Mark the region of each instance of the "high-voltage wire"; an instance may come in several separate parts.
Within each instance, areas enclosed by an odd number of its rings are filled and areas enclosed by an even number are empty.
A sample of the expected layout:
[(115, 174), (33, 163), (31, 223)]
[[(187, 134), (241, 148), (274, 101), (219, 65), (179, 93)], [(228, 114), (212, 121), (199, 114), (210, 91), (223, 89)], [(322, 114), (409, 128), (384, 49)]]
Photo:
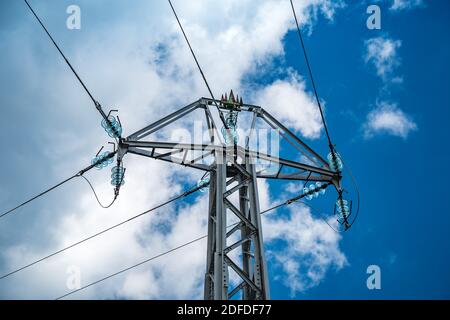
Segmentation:
[[(264, 214), (268, 212), (272, 211), (286, 205), (289, 205), (293, 203), (297, 202), (303, 198), (307, 196), (307, 194), (303, 193), (302, 194), (287, 200), (279, 204), (269, 208), (265, 210), (260, 212), (260, 214)], [(319, 188), (326, 189), (331, 183), (328, 183), (324, 185)]]
[[(7, 211), (1, 214), (0, 217), (1, 218), (11, 213), (25, 205), (33, 201), (55, 189), (77, 177), (81, 177), (85, 173), (93, 168), (98, 164), (94, 163), (89, 166), (81, 170), (72, 176), (64, 180), (44, 191), (26, 201)], [(114, 156), (116, 152), (111, 152), (108, 156), (108, 158), (112, 157)]]
[(175, 17), (182, 32), (185, 40), (188, 46), (197, 66), (200, 73), (208, 90), (213, 101), (218, 111), (219, 115), (220, 118), (223, 123), (224, 127), (228, 130), (229, 128), (223, 115), (217, 103), (213, 93), (210, 87), (197, 58), (188, 39), (188, 38), (180, 21), (173, 5), (172, 4), (171, 0), (168, 0)]
[(314, 92), (317, 102), (322, 120), (328, 141), (331, 151), (333, 151), (334, 147), (331, 141), (330, 135), (328, 129), (323, 112), (319, 96), (313, 76), (312, 70), (310, 64), (307, 53), (299, 25), (299, 24), (292, 0), (290, 0), (290, 2), (295, 21), (303, 52), (306, 62)]
[(68, 182), (76, 177), (80, 176), (79, 175), (79, 173), (78, 173), (74, 175), (57, 184), (46, 190), (24, 202), (9, 210), (5, 212), (0, 215), (0, 218), (2, 218), (7, 215), (18, 209), (27, 204), (46, 194), (51, 191)]
[(74, 247), (103, 234), (118, 227), (138, 218), (149, 213), (158, 209), (170, 203), (185, 197), (195, 192), (201, 188), (199, 185), (195, 187), (190, 189), (177, 196), (174, 197), (154, 207), (132, 217), (122, 221), (101, 231), (94, 234), (61, 249), (46, 256), (36, 260), (26, 265), (1, 276), (0, 275), (0, 280), (1, 280), (21, 271), (30, 267), (38, 263), (48, 259), (56, 255)]
[[(55, 299), (55, 300), (59, 300), (75, 293), (86, 289), (94, 285), (109, 279), (115, 276), (135, 268), (144, 264), (151, 261), (166, 255), (182, 248), (199, 241), (206, 238), (207, 234), (197, 238), (176, 247), (170, 249), (164, 252), (142, 261), (131, 266), (109, 275), (105, 277), (90, 283), (78, 289), (69, 292)], [(235, 223), (228, 226), (227, 225), (227, 229), (237, 225), (239, 223)]]
[(82, 178), (87, 182), (91, 189), (96, 199), (96, 200), (101, 207), (105, 209), (109, 208), (113, 205), (116, 200), (118, 196), (118, 193), (115, 193), (114, 196), (113, 200), (108, 204), (106, 205), (102, 204), (102, 202), (100, 201), (98, 196), (91, 182), (86, 177), (82, 175), (81, 178)]
[[(317, 102), (321, 117), (323, 123), (329, 146), (331, 152), (330, 154), (332, 159), (336, 160), (337, 157), (342, 163), (342, 158), (336, 156), (335, 148), (332, 142), (326, 122), (318, 93), (309, 60), (306, 48), (300, 28), (299, 24), (293, 3), (293, 0), (290, 0), (292, 10), (296, 25), (297, 30), (307, 67)], [(347, 165), (347, 169), (353, 184), (356, 190), (358, 203), (357, 210), (352, 222), (347, 226), (347, 229), (353, 225), (357, 218), (359, 213), (360, 205), (360, 193), (359, 188), (355, 179)], [(340, 191), (340, 196), (342, 195), (342, 191)]]
[[(97, 284), (130, 270), (161, 257), (180, 249), (199, 241), (206, 238), (207, 234), (197, 238), (178, 246), (159, 254), (128, 267), (90, 283), (78, 289), (69, 292), (55, 299), (55, 300), (59, 300), (63, 298), (84, 290), (92, 286)], [(272, 211), (280, 207), (299, 201), (299, 200), (305, 196), (302, 193), (302, 195), (295, 197), (284, 202), (260, 212), (260, 214), (264, 214), (270, 211)], [(227, 225), (227, 229), (237, 225), (238, 223)], [(325, 222), (334, 230), (326, 221)], [(303, 204), (310, 206), (306, 203)]]
[(75, 294), (75, 293), (86, 289), (92, 286), (111, 278), (127, 271), (135, 268), (146, 263), (161, 257), (194, 243), (203, 239), (207, 237), (207, 235), (205, 235), (200, 237), (176, 247), (164, 252), (147, 259), (136, 264), (109, 275), (96, 281), (90, 283), (73, 291), (71, 291), (55, 299), (55, 300), (59, 300), (70, 295)]
[(355, 215), (352, 221), (349, 225), (349, 228), (353, 226), (353, 225), (356, 221), (358, 217), (360, 209), (360, 192), (359, 187), (353, 174), (347, 163), (345, 166), (346, 173), (347, 172), (349, 175), (351, 180), (356, 191), (357, 199), (357, 206)]
[[(86, 285), (78, 289), (69, 292), (55, 299), (58, 300), (76, 293), (86, 289), (90, 287), (130, 270), (156, 259), (166, 255), (182, 248), (199, 241), (206, 238), (207, 234), (197, 238), (178, 246), (152, 257), (135, 264), (131, 266), (97, 280)], [(276, 209), (282, 206), (291, 204), (291, 203), (299, 201), (304, 195), (301, 195), (294, 198), (288, 200), (280, 204), (260, 212), (260, 214), (264, 214), (268, 212)], [(239, 223), (235, 223), (227, 226), (227, 230), (228, 229), (237, 225)]]
[(37, 20), (54, 45), (69, 67), (90, 98), (94, 104), (96, 108), (106, 122), (111, 126), (111, 123), (107, 116), (104, 112), (100, 104), (93, 96), (74, 68), (60, 48), (50, 33), (36, 13), (27, 0), (24, 1), (31, 12)]

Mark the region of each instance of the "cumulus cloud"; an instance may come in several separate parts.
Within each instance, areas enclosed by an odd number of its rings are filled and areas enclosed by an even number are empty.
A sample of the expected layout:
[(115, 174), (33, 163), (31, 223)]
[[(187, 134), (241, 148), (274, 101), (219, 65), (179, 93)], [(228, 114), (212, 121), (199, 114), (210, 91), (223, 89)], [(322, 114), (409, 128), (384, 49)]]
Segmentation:
[(366, 138), (370, 138), (377, 134), (383, 133), (388, 134), (406, 139), (412, 131), (417, 129), (416, 123), (407, 115), (394, 104), (386, 102), (379, 102), (376, 108), (369, 113), (365, 124), (364, 125), (364, 134)]
[[(72, 33), (56, 28), (56, 37), (87, 84), (105, 107), (120, 107), (120, 116), (127, 134), (202, 96), (208, 95), (167, 5), (146, 1), (134, 1), (133, 5), (108, 2), (108, 16), (104, 11), (105, 2), (79, 1), (83, 16), (104, 16), (94, 24), (83, 23), (78, 43)], [(66, 173), (84, 167), (90, 155), (95, 154), (97, 145), (105, 144), (105, 134), (99, 125), (99, 119), (86, 97), (31, 17), (12, 30), (3, 30), (4, 40), (1, 45), (8, 45), (10, 50), (2, 50), (1, 69), (5, 71), (0, 77), (5, 86), (1, 95), (5, 106), (14, 106), (7, 110), (12, 122), (23, 123), (23, 114), (33, 118), (27, 128), (41, 147), (33, 154), (34, 166), (51, 167), (44, 180), (58, 180)], [(127, 168), (126, 182), (116, 205), (108, 211), (98, 208), (89, 190), (77, 185), (65, 197), (63, 189), (42, 208), (34, 211), (33, 219), (40, 220), (38, 233), (26, 219), (20, 221), (30, 233), (14, 233), (14, 239), (2, 242), (1, 267), (2, 274), (142, 211), (180, 192), (184, 184), (196, 182), (200, 175), (169, 164), (127, 156), (124, 163)], [(219, 4), (209, 1), (178, 1), (174, 3), (216, 95), (233, 88), (257, 96), (242, 84), (245, 74), (270, 71), (271, 58), (283, 55), (283, 37), (293, 26), (289, 3), (270, 0), (258, 2), (256, 9), (254, 1), (230, 0)], [(172, 205), (65, 253), (7, 280), (0, 287), (0, 296), (7, 298), (53, 298), (66, 292), (67, 268), (72, 265), (80, 267), (83, 285), (206, 233), (207, 198), (201, 196), (180, 207)], [(191, 247), (189, 253), (176, 252), (82, 292), (75, 298), (201, 298), (206, 244), (200, 241)], [(321, 125), (303, 82), (297, 78), (276, 81), (260, 91), (274, 107), (281, 106), (276, 112), (290, 126), (307, 137), (316, 138), (320, 135)], [(343, 3), (326, 0), (295, 1), (300, 20), (311, 25), (320, 13), (330, 19)], [(109, 172), (90, 173), (100, 195), (110, 195)], [(292, 245), (283, 254), (291, 260), (306, 253)], [(41, 4), (37, 7), (46, 22), (53, 16), (50, 5)], [(22, 179), (43, 181), (40, 171), (35, 170)], [(15, 162), (17, 176), (30, 164)], [(24, 133), (17, 126), (7, 133), (19, 138)], [(24, 139), (21, 154), (24, 158), (30, 142)], [(311, 274), (316, 283), (324, 274), (320, 272)], [(314, 257), (323, 257), (324, 248), (315, 250)], [(269, 240), (283, 235), (269, 230)], [(267, 205), (268, 193), (260, 206)], [(275, 96), (284, 102), (278, 106)], [(21, 230), (21, 226), (15, 225), (14, 230)], [(280, 221), (280, 227), (287, 227)]]
[(298, 132), (305, 137), (314, 139), (319, 137), (322, 129), (322, 124), (318, 108), (312, 95), (305, 91), (305, 83), (296, 76), (292, 76), (289, 80), (278, 80), (267, 86), (255, 94), (257, 103), (264, 106), (267, 110), (281, 121)]
[(398, 54), (398, 50), (401, 46), (401, 41), (392, 39), (387, 37), (376, 37), (365, 41), (365, 46), (366, 50), (365, 55), (365, 62), (371, 64), (375, 67), (377, 75), (385, 81), (393, 80), (395, 82), (399, 82), (400, 78), (393, 76), (393, 73), (400, 64), (400, 59)]
[[(324, 221), (317, 217), (313, 217), (309, 208), (302, 205), (293, 205), (290, 209), (290, 214), (288, 217), (276, 218), (268, 216), (263, 220), (265, 228), (265, 240), (269, 242), (281, 240), (285, 244), (284, 249), (277, 248), (276, 252), (269, 252), (269, 254), (284, 271), (284, 275), (279, 278), (290, 290), (292, 296), (318, 285), (325, 277), (326, 273), (330, 270), (338, 270), (345, 266), (347, 262), (346, 258), (339, 248), (339, 241), (341, 236), (330, 228)], [(330, 219), (329, 223), (334, 224)]]
[(422, 0), (393, 0), (391, 5), (390, 10), (397, 11), (413, 9), (413, 8), (420, 7), (424, 5), (424, 1)]

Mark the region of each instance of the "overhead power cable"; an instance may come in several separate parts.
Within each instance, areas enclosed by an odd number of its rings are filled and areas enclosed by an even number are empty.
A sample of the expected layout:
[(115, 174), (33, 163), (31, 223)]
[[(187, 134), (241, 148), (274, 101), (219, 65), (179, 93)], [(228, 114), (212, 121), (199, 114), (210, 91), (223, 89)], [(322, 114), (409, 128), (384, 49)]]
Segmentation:
[[(297, 196), (287, 200), (279, 204), (264, 210), (265, 211), (261, 211), (260, 214), (264, 214), (268, 212), (272, 211), (286, 205), (290, 205), (291, 204), (299, 201), (303, 198), (306, 197), (306, 194), (301, 194)], [(331, 183), (326, 183), (322, 188), (324, 189), (328, 187)]]
[(83, 175), (80, 177), (82, 178), (87, 182), (91, 189), (96, 199), (96, 200), (101, 207), (105, 209), (109, 208), (113, 205), (116, 200), (118, 196), (118, 193), (115, 192), (113, 200), (109, 203), (110, 204), (105, 205), (100, 201), (98, 196), (91, 182)]
[[(90, 283), (78, 289), (69, 292), (55, 299), (59, 300), (68, 296), (72, 295), (76, 293), (84, 290), (90, 287), (130, 270), (168, 254), (185, 247), (201, 240), (207, 238), (208, 235), (204, 235), (178, 246), (159, 254), (128, 267)], [(282, 206), (291, 204), (291, 203), (299, 201), (304, 196), (302, 195), (293, 198), (288, 200), (280, 204), (260, 212), (260, 214), (264, 214), (268, 212), (276, 209)], [(228, 225), (227, 229), (237, 225), (239, 223), (233, 223), (235, 224)]]
[[(53, 190), (68, 182), (77, 177), (81, 176), (86, 172), (90, 170), (95, 167), (98, 163), (95, 163), (81, 170), (75, 174), (68, 178), (49, 188), (35, 196), (27, 200), (13, 208), (5, 212), (0, 215), (0, 219), (11, 213), (31, 202), (43, 196)], [(116, 152), (112, 152), (105, 158), (110, 158), (114, 156)]]
[(103, 234), (127, 223), (138, 218), (158, 209), (170, 203), (185, 197), (191, 194), (204, 187), (204, 183), (202, 186), (197, 186), (186, 191), (181, 194), (170, 199), (154, 207), (134, 216), (120, 222), (94, 234), (74, 243), (43, 257), (10, 272), (1, 276), (0, 275), (0, 280), (1, 280), (21, 271), (50, 258), (65, 251), (90, 240)]
[[(304, 194), (297, 196), (287, 200), (279, 204), (264, 210), (265, 211), (261, 211), (261, 214), (264, 214), (284, 206), (290, 205), (290, 204), (299, 202), (309, 207), (317, 212), (319, 211), (310, 204), (300, 200), (306, 196)], [(319, 213), (321, 220), (323, 220), (334, 232), (338, 233), (342, 233), (343, 232), (337, 230), (331, 226), (329, 222)]]
[[(63, 298), (71, 295), (86, 289), (92, 286), (118, 275), (135, 268), (156, 259), (171, 253), (192, 244), (201, 240), (207, 238), (207, 234), (202, 236), (194, 239), (190, 241), (159, 254), (128, 267), (109, 275), (105, 277), (90, 283), (78, 289), (69, 292), (55, 299), (55, 300), (59, 300)], [(239, 223), (235, 223), (227, 226), (227, 230), (228, 229), (237, 225)]]
[[(130, 270), (149, 262), (173, 252), (206, 238), (207, 234), (197, 238), (159, 254), (128, 267), (90, 283), (78, 289), (69, 292), (55, 299), (58, 300), (76, 293), (86, 289), (90, 287)], [(285, 205), (288, 205), (292, 203), (297, 202), (302, 199), (306, 195), (302, 194), (277, 205), (260, 212), (261, 215), (267, 213)], [(328, 225), (332, 230), (336, 231), (326, 220), (322, 218)], [(228, 225), (226, 229), (233, 227), (239, 223), (233, 223), (235, 224)], [(309, 204), (302, 202), (303, 203), (311, 207)]]
[(64, 60), (86, 92), (94, 104), (97, 110), (105, 121), (107, 122), (112, 131), (118, 135), (116, 136), (120, 136), (116, 128), (112, 124), (103, 110), (100, 104), (93, 96), (74, 68), (60, 48), (50, 33), (36, 13), (27, 0), (24, 1), (31, 12), (37, 20), (54, 45)]
[[(122, 225), (157, 209), (161, 207), (191, 194), (204, 187), (203, 185), (191, 189), (173, 198), (150, 209), (112, 226), (63, 248), (53, 253), (32, 262), (22, 267), (8, 273), (0, 277), (1, 280), (21, 271), (63, 252), (74, 247), (103, 234)], [(207, 235), (203, 236), (158, 255), (148, 259), (133, 266), (127, 268), (101, 279), (87, 285), (77, 290), (73, 291), (56, 299), (60, 299), (89, 287), (124, 272), (169, 253), (184, 247), (207, 237)], [(260, 212), (261, 215), (286, 205), (299, 201), (305, 195), (300, 195)], [(230, 228), (236, 225), (238, 223), (234, 223), (226, 227)]]
[(59, 300), (66, 297), (74, 294), (78, 292), (86, 289), (92, 286), (118, 275), (144, 264), (161, 257), (180, 249), (199, 241), (207, 237), (206, 235), (200, 237), (188, 242), (164, 252), (147, 259), (136, 264), (109, 275), (96, 281), (90, 283), (80, 288), (62, 295), (55, 299), (55, 300)]
[(214, 103), (218, 111), (219, 115), (220, 118), (226, 130), (230, 129), (229, 128), (223, 115), (217, 103), (213, 93), (206, 78), (197, 58), (188, 39), (188, 38), (180, 21), (173, 5), (172, 4), (171, 0), (168, 0), (172, 10), (186, 42), (194, 59), (196, 64), (205, 84)]
[(0, 218), (2, 218), (7, 215), (24, 206), (29, 203), (35, 200), (53, 190), (79, 176), (79, 173), (76, 174), (64, 180), (48, 189), (35, 196), (11, 209), (5, 212), (0, 215)]
[(299, 24), (293, 3), (293, 0), (290, 0), (290, 2), (292, 10), (296, 24), (297, 29), (301, 44), (302, 49), (305, 59), (306, 63), (309, 73), (314, 92), (315, 96), (317, 102), (321, 117), (324, 127), (330, 149), (332, 151), (334, 150), (334, 146), (332, 143), (327, 125), (325, 119), (318, 92), (316, 86), (308, 57), (307, 52), (301, 32), (299, 25)]
[[(314, 92), (317, 102), (324, 127), (328, 141), (329, 146), (332, 156), (336, 158), (336, 152), (333, 144), (331, 140), (329, 132), (321, 105), (319, 96), (314, 79), (307, 52), (301, 32), (299, 24), (293, 3), (293, 0), (290, 0), (292, 10), (296, 24), (297, 30), (299, 36), (302, 49), (310, 77)], [(348, 229), (353, 225), (357, 218), (359, 213), (360, 207), (360, 194), (358, 186), (354, 177), (351, 172), (347, 164), (347, 169), (353, 184), (356, 190), (357, 196), (357, 210), (355, 216), (352, 221), (347, 228)], [(341, 156), (339, 161), (343, 161)]]
[[(201, 240), (207, 238), (208, 235), (204, 235), (178, 246), (159, 254), (128, 267), (90, 283), (78, 289), (69, 292), (63, 295), (56, 298), (56, 301), (66, 297), (74, 294), (111, 278), (149, 262), (178, 250)], [(299, 196), (295, 197), (284, 202), (260, 212), (260, 214), (264, 214), (268, 212), (272, 211), (282, 206), (291, 204), (298, 201), (304, 197), (304, 194)], [(233, 223), (235, 224), (228, 225), (226, 229), (233, 227), (239, 223)], [(326, 221), (325, 222), (334, 230)], [(309, 206), (306, 202), (305, 204)]]

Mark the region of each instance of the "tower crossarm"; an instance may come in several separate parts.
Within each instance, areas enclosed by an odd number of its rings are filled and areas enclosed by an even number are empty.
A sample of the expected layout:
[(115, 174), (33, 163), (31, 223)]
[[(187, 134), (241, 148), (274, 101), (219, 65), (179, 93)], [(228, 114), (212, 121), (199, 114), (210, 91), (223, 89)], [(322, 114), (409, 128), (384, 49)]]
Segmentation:
[[(205, 171), (209, 171), (213, 169), (214, 163), (204, 163), (208, 158), (214, 159), (213, 155), (219, 153), (229, 157), (231, 153), (236, 153), (239, 159), (243, 159), (247, 158), (263, 160), (279, 167), (276, 172), (257, 171), (257, 178), (310, 181), (333, 182), (339, 181), (339, 175), (333, 171), (312, 165), (290, 160), (260, 152), (246, 149), (240, 146), (236, 146), (235, 148), (223, 145), (201, 144), (192, 144), (165, 142), (149, 141), (136, 141), (126, 140), (121, 142), (119, 147), (124, 154), (129, 153), (186, 166)], [(291, 171), (287, 174), (282, 171), (287, 168)]]

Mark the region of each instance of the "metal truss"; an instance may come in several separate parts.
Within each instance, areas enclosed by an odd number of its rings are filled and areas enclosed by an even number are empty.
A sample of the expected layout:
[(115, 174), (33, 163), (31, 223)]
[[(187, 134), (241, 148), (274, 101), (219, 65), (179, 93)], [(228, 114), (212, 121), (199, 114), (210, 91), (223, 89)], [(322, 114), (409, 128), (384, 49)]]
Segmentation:
[[(270, 299), (268, 274), (264, 252), (258, 193), (257, 178), (309, 181), (319, 181), (340, 188), (340, 175), (330, 169), (327, 162), (291, 131), (261, 107), (247, 104), (232, 104), (216, 101), (221, 112), (249, 112), (253, 114), (251, 126), (245, 138), (245, 145), (225, 144), (222, 140), (210, 109), (214, 101), (206, 97), (180, 109), (121, 140), (117, 157), (121, 158), (127, 153), (165, 161), (208, 172), (210, 176), (209, 189), (208, 234), (204, 298), (223, 300), (233, 298), (241, 291), (241, 299)], [(187, 116), (195, 110), (202, 110), (208, 127), (210, 144), (190, 144), (143, 140), (170, 124)], [(308, 163), (302, 163), (250, 149), (250, 140), (255, 129), (255, 124), (258, 117), (303, 155)], [(276, 170), (257, 169), (257, 160), (273, 164)], [(227, 230), (228, 223), (233, 223), (232, 228)]]

